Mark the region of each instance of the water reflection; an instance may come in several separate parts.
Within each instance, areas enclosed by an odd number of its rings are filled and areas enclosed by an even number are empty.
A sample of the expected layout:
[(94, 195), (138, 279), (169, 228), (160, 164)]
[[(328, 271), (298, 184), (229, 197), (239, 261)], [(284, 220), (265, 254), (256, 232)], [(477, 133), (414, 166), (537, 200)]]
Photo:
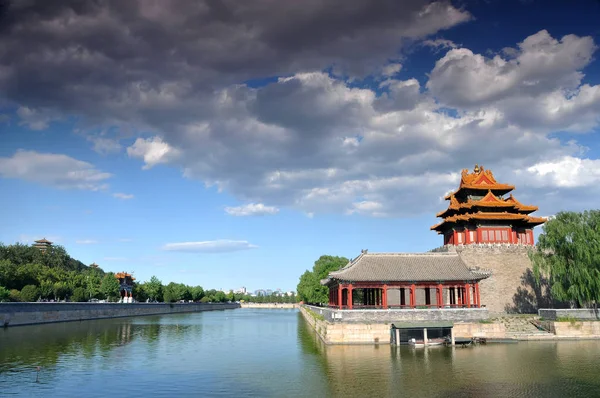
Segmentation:
[(515, 344), (492, 344), (465, 348), (436, 346), (427, 348), (380, 346), (326, 346), (310, 328), (300, 326), (298, 330), (305, 351), (320, 355), (320, 366), (327, 379), (329, 395), (338, 396), (384, 396), (415, 395), (431, 397), (466, 397), (497, 396), (534, 397), (597, 396), (600, 379), (596, 376), (600, 370), (600, 341), (526, 342)]
[[(536, 397), (595, 396), (600, 386), (596, 376), (600, 370), (600, 341), (549, 342), (478, 346), (469, 348), (431, 347), (427, 349), (384, 345), (376, 346), (326, 346), (295, 310), (243, 310), (221, 312), (118, 319), (0, 329), (0, 394), (22, 396), (73, 396), (102, 397), (126, 390), (128, 398), (149, 396), (322, 397), (388, 396), (451, 397)], [(37, 365), (42, 367), (39, 384), (35, 382)]]

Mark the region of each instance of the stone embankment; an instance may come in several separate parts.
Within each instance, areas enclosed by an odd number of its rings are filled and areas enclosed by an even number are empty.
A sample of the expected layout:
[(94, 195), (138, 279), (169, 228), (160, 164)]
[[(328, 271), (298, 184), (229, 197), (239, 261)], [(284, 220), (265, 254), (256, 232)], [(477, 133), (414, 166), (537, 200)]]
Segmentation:
[(294, 303), (242, 303), (240, 308), (249, 308), (276, 309), (287, 309), (298, 308), (298, 304)]
[(0, 327), (16, 326), (47, 323), (90, 320), (97, 319), (140, 316), (196, 312), (240, 308), (240, 304), (234, 303), (133, 303), (126, 304), (116, 303), (0, 303)]
[[(359, 321), (359, 311), (347, 310), (342, 316), (353, 320), (344, 320), (340, 321), (338, 316), (329, 313), (333, 310), (312, 306), (300, 306), (300, 311), (305, 319), (313, 328), (321, 339), (327, 344), (391, 344), (391, 318), (386, 320), (374, 321), (372, 319)], [(505, 338), (505, 330), (502, 324), (481, 323), (483, 319), (477, 321), (465, 321), (453, 323), (455, 337), (472, 338), (472, 337)], [(439, 322), (437, 317), (421, 321), (415, 321), (413, 316), (408, 315), (420, 313), (424, 317), (429, 317), (429, 310), (409, 310), (403, 311), (406, 319), (398, 319), (402, 321), (413, 321), (423, 324)], [(350, 317), (346, 315), (351, 312), (356, 315)], [(388, 314), (394, 313), (387, 310)], [(380, 314), (379, 318), (383, 319)]]

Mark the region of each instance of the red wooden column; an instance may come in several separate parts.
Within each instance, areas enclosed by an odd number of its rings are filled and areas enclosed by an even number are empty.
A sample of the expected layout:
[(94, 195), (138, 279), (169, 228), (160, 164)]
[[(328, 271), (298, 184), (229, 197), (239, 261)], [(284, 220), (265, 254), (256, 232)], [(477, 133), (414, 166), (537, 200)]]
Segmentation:
[(459, 286), (455, 289), (457, 289), (457, 303), (458, 307), (462, 307), (462, 288), (463, 287)]
[(479, 286), (479, 282), (478, 281), (475, 285), (476, 296), (477, 300), (477, 306), (480, 307), (481, 307), (480, 296)]
[(470, 288), (470, 284), (468, 283), (466, 284), (465, 285), (465, 299), (467, 308), (469, 308), (471, 307), (471, 303), (470, 294), (471, 296)]
[(443, 285), (442, 284), (438, 284), (438, 293), (437, 300), (438, 308), (443, 308), (444, 306), (443, 287)]
[(415, 308), (416, 304), (416, 298), (415, 291), (416, 287), (413, 283), (410, 287), (410, 306), (411, 308)]
[(478, 307), (476, 292), (475, 285), (476, 287), (476, 284), (472, 284), (474, 285), (471, 285), (471, 289), (472, 289), (471, 293), (472, 295), (473, 307)]
[(383, 308), (387, 309), (388, 308), (387, 297), (387, 284), (385, 284), (383, 285), (382, 298), (383, 304)]
[(347, 299), (348, 309), (352, 309), (353, 301), (353, 288), (352, 284), (349, 284), (348, 286), (347, 295)]
[(342, 303), (343, 305), (342, 298), (342, 286), (340, 283), (338, 286), (338, 303), (339, 309), (342, 309)]

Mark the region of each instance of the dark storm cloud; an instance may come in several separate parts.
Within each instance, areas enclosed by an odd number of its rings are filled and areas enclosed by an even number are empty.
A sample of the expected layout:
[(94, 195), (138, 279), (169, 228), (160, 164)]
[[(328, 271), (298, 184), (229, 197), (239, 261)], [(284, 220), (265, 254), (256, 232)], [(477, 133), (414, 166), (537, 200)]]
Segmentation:
[(22, 106), (52, 108), (62, 113), (81, 113), (99, 120), (139, 122), (138, 117), (152, 125), (165, 122), (165, 118), (190, 119), (190, 111), (184, 108), (170, 109), (161, 104), (162, 114), (158, 118), (152, 103), (142, 103), (153, 95), (176, 95), (180, 101), (193, 100), (204, 92), (248, 79), (324, 68), (333, 65), (339, 70), (352, 74), (371, 73), (388, 59), (397, 57), (403, 40), (425, 36), (469, 19), (470, 15), (445, 2), (431, 3), (425, 0), (356, 1), (340, 0), (323, 2), (319, 0), (293, 1), (193, 1), (189, 0), (87, 1), (5, 0), (2, 4), (0, 31), (0, 89), (6, 98)]

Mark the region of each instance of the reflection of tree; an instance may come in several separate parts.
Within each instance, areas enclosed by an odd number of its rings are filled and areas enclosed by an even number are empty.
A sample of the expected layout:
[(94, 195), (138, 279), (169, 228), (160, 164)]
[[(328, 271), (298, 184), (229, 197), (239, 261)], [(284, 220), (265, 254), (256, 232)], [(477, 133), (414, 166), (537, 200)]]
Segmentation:
[(52, 367), (59, 361), (62, 356), (75, 356), (80, 355), (88, 359), (98, 355), (104, 356), (116, 348), (128, 345), (135, 339), (139, 339), (148, 345), (157, 342), (161, 331), (161, 325), (157, 323), (147, 324), (137, 324), (127, 319), (105, 320), (61, 323), (19, 327), (0, 329), (0, 338), (2, 342), (0, 352), (0, 374), (13, 368), (41, 366), (45, 368)]
[(569, 306), (565, 304), (553, 299), (548, 279), (544, 276), (540, 276), (539, 282), (535, 277), (531, 269), (528, 268), (525, 273), (521, 276), (521, 285), (517, 290), (513, 297), (513, 305), (506, 304), (505, 311), (511, 313), (537, 313), (538, 308), (563, 308)]

